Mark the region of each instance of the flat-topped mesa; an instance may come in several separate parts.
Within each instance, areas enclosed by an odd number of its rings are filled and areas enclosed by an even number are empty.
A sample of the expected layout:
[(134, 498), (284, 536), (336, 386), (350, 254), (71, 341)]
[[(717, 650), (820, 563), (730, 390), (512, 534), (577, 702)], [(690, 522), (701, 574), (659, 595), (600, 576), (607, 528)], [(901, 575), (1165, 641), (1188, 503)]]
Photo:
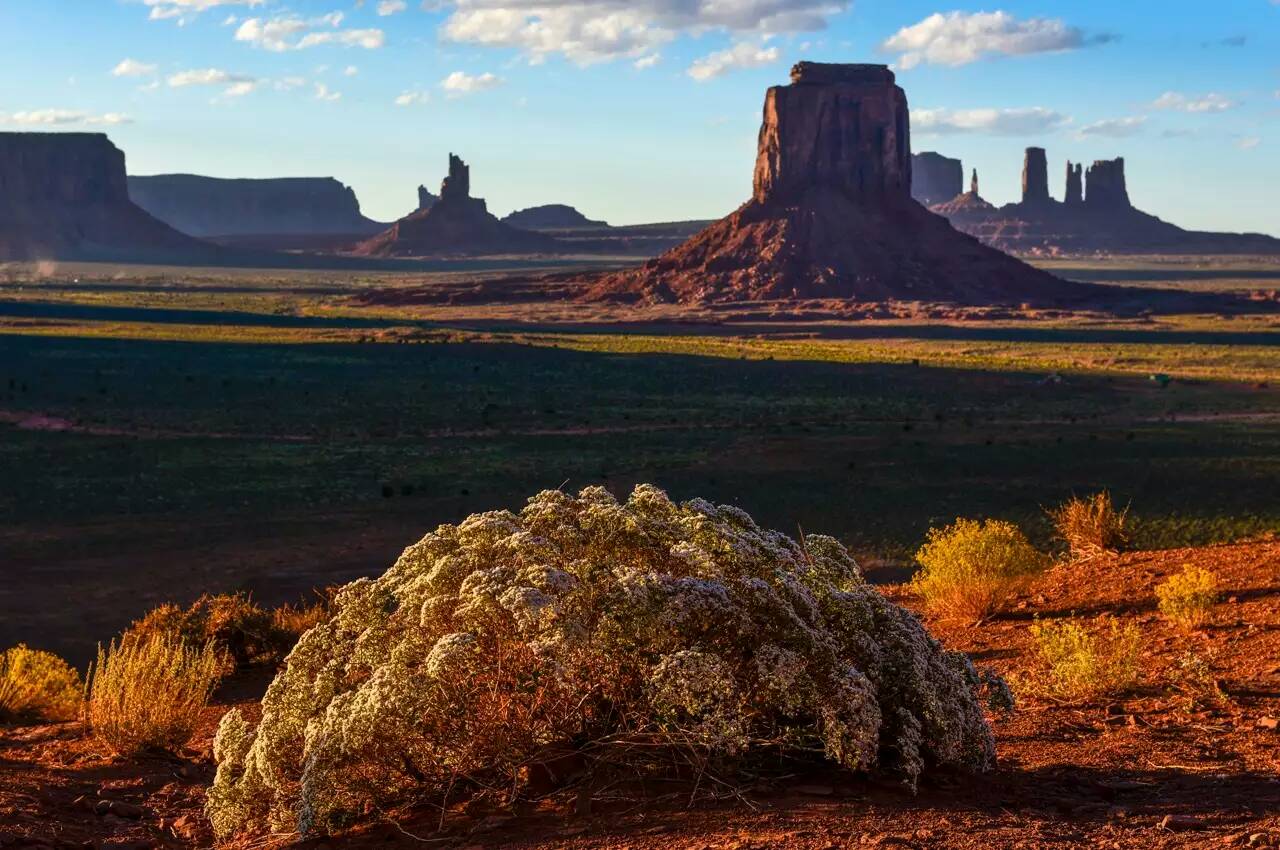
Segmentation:
[(0, 133), (0, 199), (10, 204), (59, 205), (124, 204), (130, 202), (125, 173), (125, 158), (123, 152), (110, 143), (105, 135), (90, 133)]
[(1047, 204), (1050, 200), (1048, 176), (1047, 154), (1045, 148), (1035, 147), (1028, 147), (1025, 152), (1024, 165), (1022, 177), (1022, 200), (1023, 204), (1042, 205)]
[(905, 202), (910, 198), (912, 172), (908, 107), (904, 91), (895, 84), (893, 72), (881, 65), (837, 65), (802, 62), (791, 70), (792, 85), (771, 87), (767, 92), (754, 176), (754, 200), (763, 203), (797, 204), (811, 190), (836, 190), (853, 201), (880, 204), (886, 201)]
[(1079, 206), (1083, 204), (1083, 165), (1078, 163), (1074, 164), (1069, 160), (1067, 163), (1066, 182), (1064, 201), (1067, 206)]
[(925, 206), (948, 202), (963, 193), (963, 166), (961, 160), (949, 158), (934, 152), (924, 152), (912, 155), (912, 197)]
[(1086, 173), (1086, 183), (1085, 206), (1097, 210), (1126, 210), (1132, 207), (1127, 191), (1125, 172), (1125, 162), (1122, 157), (1112, 160), (1096, 160)]
[(470, 170), (463, 160), (450, 152), (449, 157), (449, 170), (448, 175), (442, 183), (440, 193), (439, 200), (453, 200), (470, 198)]

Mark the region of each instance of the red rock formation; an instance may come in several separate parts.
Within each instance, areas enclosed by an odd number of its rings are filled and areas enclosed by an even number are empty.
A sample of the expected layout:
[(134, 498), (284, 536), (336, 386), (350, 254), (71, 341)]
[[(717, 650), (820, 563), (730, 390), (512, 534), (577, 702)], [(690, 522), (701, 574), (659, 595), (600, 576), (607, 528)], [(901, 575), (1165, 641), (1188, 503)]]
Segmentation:
[(489, 213), (484, 200), (470, 197), (470, 168), (459, 158), (450, 153), (449, 175), (442, 183), (439, 200), (427, 209), (417, 211), (395, 223), (389, 229), (356, 246), (354, 254), (366, 256), (492, 255), (515, 253), (552, 253), (560, 250), (560, 243), (550, 236), (518, 229), (505, 224)]
[(417, 211), (421, 211), (429, 209), (438, 202), (439, 197), (430, 191), (421, 184), (418, 188), (418, 202)]
[(1086, 187), (1085, 204), (1093, 210), (1124, 210), (1132, 207), (1127, 190), (1123, 157), (1112, 160), (1103, 160), (1095, 161), (1086, 174)]
[(226, 179), (186, 174), (169, 174), (152, 176), (129, 176), (128, 181), (130, 198), (148, 212), (178, 230), (196, 237), (344, 235), (357, 239), (381, 231), (386, 226), (362, 216), (354, 191), (333, 178)]
[(1042, 205), (1048, 203), (1051, 199), (1049, 194), (1047, 156), (1045, 149), (1037, 147), (1028, 147), (1025, 152), (1024, 165), (1022, 177), (1022, 203)]
[(925, 206), (951, 201), (963, 193), (963, 168), (961, 160), (949, 158), (933, 152), (925, 152), (912, 155), (912, 197)]
[(75, 133), (0, 133), (0, 260), (38, 260), (51, 259), (147, 262), (216, 262), (221, 253), (215, 247), (185, 235), (160, 222), (130, 201), (123, 153), (103, 134)]
[(609, 227), (608, 222), (591, 220), (572, 206), (561, 204), (547, 204), (513, 212), (502, 219), (504, 223), (526, 230), (568, 230), (588, 228), (593, 229), (604, 229)]
[(954, 230), (943, 218), (930, 213), (910, 198), (911, 168), (907, 101), (887, 66), (798, 64), (792, 71), (792, 85), (771, 88), (766, 98), (752, 199), (734, 213), (678, 247), (636, 269), (603, 276), (593, 287), (590, 298), (698, 302), (737, 300), (809, 299), (947, 301), (974, 304), (1047, 301), (1075, 291), (1074, 286), (983, 246)]
[(1067, 166), (1065, 194), (1064, 202), (1067, 206), (1074, 207), (1083, 205), (1083, 165), (1068, 161)]

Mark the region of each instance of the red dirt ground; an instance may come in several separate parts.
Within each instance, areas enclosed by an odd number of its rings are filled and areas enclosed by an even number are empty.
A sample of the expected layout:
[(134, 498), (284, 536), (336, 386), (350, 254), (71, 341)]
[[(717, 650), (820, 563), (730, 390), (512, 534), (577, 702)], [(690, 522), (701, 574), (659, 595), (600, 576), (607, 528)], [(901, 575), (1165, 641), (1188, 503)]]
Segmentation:
[[(933, 622), (931, 628), (946, 644), (1014, 676), (1029, 669), (1027, 626), (1033, 619), (1110, 614), (1142, 626), (1144, 680), (1134, 692), (1104, 703), (1073, 707), (1026, 699), (1009, 719), (996, 719), (1000, 765), (991, 775), (934, 775), (914, 796), (891, 782), (821, 770), (743, 787), (735, 800), (688, 808), (687, 792), (638, 801), (597, 803), (590, 814), (577, 814), (572, 796), (554, 797), (515, 812), (494, 809), (451, 813), (444, 833), (436, 833), (437, 814), (408, 812), (399, 825), (376, 824), (346, 836), (305, 843), (307, 848), (503, 848), (748, 850), (779, 847), (819, 850), (862, 847), (1028, 849), (1073, 847), (1137, 848), (1280, 847), (1280, 637), (1280, 542), (1269, 540), (1197, 549), (1133, 553), (1056, 567), (1020, 596), (1009, 613), (978, 627)], [(205, 787), (212, 777), (211, 740), (217, 718), (231, 704), (253, 704), (270, 674), (238, 678), (226, 687), (189, 750), (172, 759), (118, 760), (73, 724), (0, 729), (0, 846), (64, 848), (210, 847), (211, 837), (200, 813)], [(1184, 634), (1155, 611), (1154, 586), (1190, 562), (1216, 571), (1224, 593), (1210, 625)], [(1188, 649), (1209, 658), (1227, 704), (1193, 708), (1169, 685), (1172, 666)], [(116, 807), (127, 816), (95, 814), (91, 807), (103, 799), (135, 805)], [(899, 585), (884, 590), (905, 605), (918, 603)]]

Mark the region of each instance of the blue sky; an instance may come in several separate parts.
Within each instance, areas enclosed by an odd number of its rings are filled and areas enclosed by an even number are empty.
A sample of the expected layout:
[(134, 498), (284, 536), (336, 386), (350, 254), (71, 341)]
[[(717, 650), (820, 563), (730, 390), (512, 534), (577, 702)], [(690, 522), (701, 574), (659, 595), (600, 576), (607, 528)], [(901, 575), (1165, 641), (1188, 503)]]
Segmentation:
[(1187, 227), (1280, 232), (1280, 0), (1004, 2), (997, 5), (877, 0), (304, 0), (0, 0), (0, 130), (103, 130), (127, 153), (131, 174), (183, 171), (221, 176), (334, 176), (355, 188), (367, 215), (390, 221), (414, 207), (418, 183), (437, 188), (451, 150), (473, 165), (473, 189), (498, 213), (540, 203), (567, 203), (616, 223), (719, 217), (747, 198), (764, 88), (782, 82), (796, 60), (892, 62), (913, 108), (914, 150), (939, 150), (979, 169), (984, 195), (996, 203), (1016, 199), (1024, 146), (1048, 147), (1053, 191), (1060, 196), (1065, 159), (1127, 158), (1130, 192), (1138, 206)]

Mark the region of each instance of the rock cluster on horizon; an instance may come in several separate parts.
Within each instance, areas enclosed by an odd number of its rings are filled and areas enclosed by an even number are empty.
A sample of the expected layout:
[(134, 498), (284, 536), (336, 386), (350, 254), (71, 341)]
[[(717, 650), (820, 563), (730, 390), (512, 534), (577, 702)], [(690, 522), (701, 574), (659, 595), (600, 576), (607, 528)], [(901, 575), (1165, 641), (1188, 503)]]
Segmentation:
[(102, 133), (0, 133), (0, 260), (15, 261), (50, 260), (94, 260), (128, 262), (214, 262), (220, 256), (218, 248), (181, 233), (158, 220), (130, 200), (124, 154)]
[(790, 85), (773, 87), (767, 92), (751, 201), (685, 243), (636, 269), (606, 275), (592, 287), (590, 298), (690, 302), (829, 299), (852, 301), (919, 301), (976, 304), (1037, 302), (1075, 296), (1076, 287), (984, 246), (953, 229), (946, 220), (927, 211), (911, 198), (912, 168), (908, 101), (890, 69), (879, 65), (826, 65), (804, 62), (793, 68)]
[(1023, 168), (1023, 198), (1019, 202), (996, 207), (969, 193), (942, 203), (930, 205), (930, 209), (948, 218), (956, 228), (977, 238), (985, 244), (1014, 253), (1038, 254), (1174, 252), (1189, 253), (1280, 253), (1280, 239), (1258, 234), (1209, 233), (1186, 230), (1135, 208), (1128, 192), (1124, 159), (1098, 160), (1086, 169), (1082, 164), (1067, 162), (1063, 201), (1058, 201), (1049, 194), (1047, 153), (1042, 147), (1027, 148)]
[(589, 219), (574, 207), (562, 204), (548, 204), (515, 211), (504, 217), (501, 221), (514, 227), (531, 230), (551, 230), (585, 228), (609, 228), (608, 222)]
[(128, 181), (130, 196), (137, 204), (160, 220), (189, 235), (200, 237), (331, 234), (372, 235), (386, 226), (362, 215), (354, 191), (333, 178), (226, 179), (187, 174), (167, 174), (151, 176), (129, 176)]
[(419, 210), (400, 220), (381, 233), (359, 244), (353, 252), (359, 255), (384, 257), (399, 256), (482, 255), (556, 252), (561, 246), (550, 236), (512, 227), (500, 221), (488, 211), (485, 200), (470, 196), (470, 168), (456, 155), (450, 154), (448, 175), (442, 184), (438, 199), (428, 208)]

